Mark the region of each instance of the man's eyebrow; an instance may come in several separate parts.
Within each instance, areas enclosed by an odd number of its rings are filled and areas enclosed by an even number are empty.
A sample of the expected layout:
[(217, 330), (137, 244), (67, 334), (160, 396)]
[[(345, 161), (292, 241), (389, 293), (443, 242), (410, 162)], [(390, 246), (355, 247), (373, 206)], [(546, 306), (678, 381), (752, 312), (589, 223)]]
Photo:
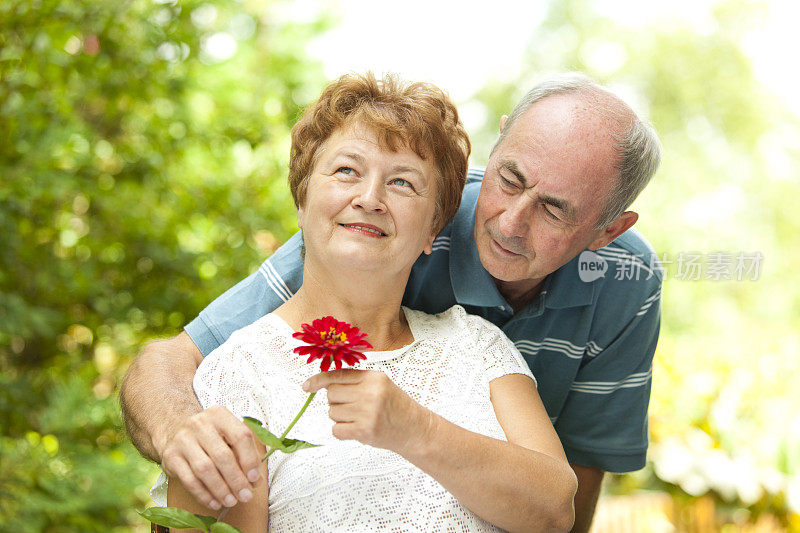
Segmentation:
[[(538, 200), (561, 210), (568, 219), (574, 220), (575, 211), (571, 204), (567, 200), (546, 194), (536, 193)], [(525, 176), (520, 168), (515, 161), (508, 159), (502, 159), (499, 166), (511, 172), (519, 181), (522, 187), (527, 189), (528, 185)]]
[(554, 197), (546, 194), (537, 194), (540, 201), (546, 204), (551, 205), (556, 208), (560, 210), (570, 219), (574, 219), (574, 210), (569, 202), (561, 198)]
[(524, 189), (527, 187), (526, 179), (522, 171), (514, 160), (505, 159), (500, 162), (500, 166), (505, 169), (512, 173), (520, 182)]

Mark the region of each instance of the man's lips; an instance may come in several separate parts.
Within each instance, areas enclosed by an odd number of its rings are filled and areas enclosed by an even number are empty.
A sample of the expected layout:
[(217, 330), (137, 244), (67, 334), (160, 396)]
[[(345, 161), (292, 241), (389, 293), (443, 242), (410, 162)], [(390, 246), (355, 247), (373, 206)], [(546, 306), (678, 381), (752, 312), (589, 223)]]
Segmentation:
[(523, 255), (512, 251), (505, 248), (501, 245), (493, 238), (491, 240), (493, 248), (499, 253), (504, 256), (509, 257), (519, 257)]
[(388, 235), (386, 233), (376, 226), (370, 224), (360, 223), (349, 223), (351, 224), (340, 223), (339, 225), (349, 230), (364, 234), (373, 237), (385, 237)]

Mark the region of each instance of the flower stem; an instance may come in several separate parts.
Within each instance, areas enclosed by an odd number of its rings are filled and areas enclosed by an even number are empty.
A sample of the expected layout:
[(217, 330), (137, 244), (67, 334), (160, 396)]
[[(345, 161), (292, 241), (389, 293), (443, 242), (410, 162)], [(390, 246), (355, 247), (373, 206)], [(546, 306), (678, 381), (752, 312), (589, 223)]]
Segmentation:
[[(301, 409), (280, 437), (280, 440), (283, 440), (289, 432), (294, 426), (305, 411), (317, 393), (315, 392), (310, 393), (305, 403)], [(270, 448), (267, 454), (262, 458), (262, 462), (266, 460), (277, 448)]]
[[(316, 394), (316, 392), (310, 393), (304, 405), (280, 437), (282, 441), (298, 421), (312, 401)], [(266, 461), (268, 457), (277, 450), (277, 448), (271, 448), (262, 459), (261, 462)], [(225, 507), (217, 519), (218, 522), (224, 518), (230, 508)]]

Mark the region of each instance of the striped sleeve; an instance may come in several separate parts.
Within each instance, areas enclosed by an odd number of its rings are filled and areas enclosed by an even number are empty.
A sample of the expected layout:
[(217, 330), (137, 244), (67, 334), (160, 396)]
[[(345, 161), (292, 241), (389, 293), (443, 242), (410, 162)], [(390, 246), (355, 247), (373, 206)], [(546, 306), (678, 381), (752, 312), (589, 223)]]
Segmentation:
[(197, 317), (184, 328), (200, 351), (205, 356), (222, 344), (234, 332), (250, 324), (280, 306), (290, 298), (302, 283), (302, 279), (301, 236), (297, 233), (276, 251), (271, 257), (264, 261), (258, 270), (224, 293), (207, 306)]
[(477, 183), (481, 183), (485, 172), (485, 167), (469, 167), (467, 174), (466, 184)]
[(570, 391), (555, 424), (570, 462), (614, 472), (626, 472), (640, 469), (644, 466), (648, 442), (648, 427), (647, 412), (651, 389), (653, 362), (660, 326), (660, 286), (640, 302), (631, 312), (632, 318), (617, 336), (607, 341), (592, 341), (587, 345), (584, 359), (570, 388)]

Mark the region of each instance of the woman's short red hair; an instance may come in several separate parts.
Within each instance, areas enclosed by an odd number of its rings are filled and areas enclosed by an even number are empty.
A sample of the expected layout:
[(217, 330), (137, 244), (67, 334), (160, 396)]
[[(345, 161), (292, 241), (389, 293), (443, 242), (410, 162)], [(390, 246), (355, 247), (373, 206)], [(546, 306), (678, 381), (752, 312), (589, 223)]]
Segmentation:
[(436, 211), (433, 230), (437, 233), (446, 226), (458, 210), (465, 181), (471, 145), (467, 134), (459, 119), (456, 107), (442, 90), (429, 83), (404, 83), (394, 76), (386, 75), (380, 81), (370, 72), (363, 75), (347, 74), (329, 84), (316, 102), (305, 109), (302, 117), (293, 128), (288, 181), (296, 206), (304, 204), (307, 185), (320, 149), (333, 132), (356, 122), (374, 131), (382, 147), (395, 150), (400, 146), (407, 146), (424, 160), (431, 158), (438, 175)]

